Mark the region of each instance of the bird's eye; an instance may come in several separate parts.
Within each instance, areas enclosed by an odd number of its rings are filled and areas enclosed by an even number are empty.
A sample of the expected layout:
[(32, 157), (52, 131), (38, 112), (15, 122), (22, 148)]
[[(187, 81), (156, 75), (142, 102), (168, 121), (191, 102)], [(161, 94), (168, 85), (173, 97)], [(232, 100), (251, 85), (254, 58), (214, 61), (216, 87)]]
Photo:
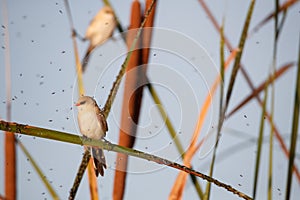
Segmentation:
[(86, 103), (86, 101), (82, 101), (81, 103), (80, 101), (80, 105), (82, 105)]

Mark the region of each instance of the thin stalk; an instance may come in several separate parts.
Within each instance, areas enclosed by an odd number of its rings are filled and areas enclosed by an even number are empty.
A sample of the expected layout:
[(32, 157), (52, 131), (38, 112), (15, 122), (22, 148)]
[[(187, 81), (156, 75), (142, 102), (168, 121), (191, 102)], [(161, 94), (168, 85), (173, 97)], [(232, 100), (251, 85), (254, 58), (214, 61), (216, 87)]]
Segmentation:
[(76, 35), (73, 21), (71, 13), (71, 10), (69, 5), (68, 0), (64, 0), (65, 4), (65, 7), (67, 11), (67, 14), (69, 22), (71, 29), (72, 35), (72, 39), (74, 51), (75, 60), (76, 66), (77, 78), (78, 82), (79, 96), (81, 96), (85, 94), (84, 86), (82, 76), (82, 68), (79, 56), (78, 48), (76, 40)]
[[(220, 87), (220, 91), (219, 112), (219, 122), (221, 121), (222, 115), (223, 102), (224, 92), (224, 74), (225, 68), (224, 49), (224, 18), (223, 21), (220, 31), (220, 72), (221, 80)], [(206, 190), (205, 195), (206, 193), (205, 199), (209, 199), (210, 195), (210, 191), (211, 185), (209, 182), (206, 187)], [(212, 173), (215, 160), (213, 158), (211, 164), (210, 162), (210, 175), (212, 175), (211, 173)], [(216, 152), (214, 151), (214, 158)]]
[(82, 156), (82, 161), (77, 172), (77, 174), (74, 181), (72, 188), (71, 188), (68, 200), (74, 200), (78, 189), (80, 184), (83, 177), (83, 175), (85, 171), (89, 161), (91, 157), (89, 150), (87, 150), (86, 152), (85, 150), (83, 157)]
[[(268, 180), (268, 200), (272, 200), (272, 184), (273, 180), (272, 176), (273, 172), (273, 145), (274, 131), (273, 127), (274, 120), (273, 122), (274, 117), (275, 97), (275, 93), (274, 78), (276, 70), (277, 50), (277, 46), (279, 34), (281, 29), (279, 29), (278, 25), (279, 5), (279, 0), (275, 0), (275, 18), (274, 23), (275, 21), (274, 28), (274, 41), (273, 54), (272, 75), (272, 79), (270, 80), (271, 84), (271, 96), (272, 94), (271, 101), (271, 114), (270, 112), (271, 118), (271, 122), (270, 122), (272, 125), (270, 130), (270, 134), (269, 153), (269, 161)], [(282, 25), (284, 21), (284, 17), (282, 20)]]
[(220, 96), (219, 109), (220, 109), (219, 114), (219, 118), (220, 120), (222, 116), (222, 112), (221, 111), (223, 107), (223, 103), (224, 89), (224, 81), (225, 67), (224, 48), (224, 21), (223, 19), (223, 23), (221, 27), (220, 34), (220, 66), (220, 73), (221, 77), (220, 88)]
[[(268, 200), (272, 200), (272, 196), (273, 180), (273, 150), (274, 132), (274, 126), (272, 125), (271, 127), (269, 139), (270, 140), (269, 145), (269, 160), (268, 179)], [(271, 122), (269, 123), (273, 124), (273, 115), (274, 117), (273, 111), (274, 113), (274, 102), (272, 99), (271, 105)], [(272, 89), (272, 93), (271, 94), (273, 100), (274, 96), (274, 94), (273, 90), (275, 89)]]
[(291, 132), (290, 145), (290, 153), (288, 166), (286, 190), (286, 194), (285, 199), (288, 200), (290, 199), (290, 197), (292, 181), (293, 176), (292, 176), (294, 161), (296, 150), (298, 131), (299, 121), (300, 101), (300, 33), (299, 35), (299, 42), (298, 59), (298, 63), (297, 76), (295, 90), (294, 104), (293, 117), (292, 128)]
[(261, 152), (263, 140), (264, 124), (265, 124), (264, 122), (266, 110), (266, 104), (268, 96), (268, 92), (266, 87), (265, 90), (264, 100), (263, 103), (261, 116), (260, 123), (259, 135), (257, 141), (257, 149), (255, 165), (254, 179), (253, 190), (253, 199), (257, 198), (256, 197), (256, 194), (258, 178), (261, 156), (262, 152)]
[(223, 114), (223, 116), (225, 116), (231, 97), (237, 74), (240, 68), (240, 63), (244, 47), (245, 42), (247, 37), (248, 30), (250, 23), (256, 0), (252, 0), (250, 5), (248, 11), (246, 19), (241, 36), (239, 43), (239, 48), (240, 50), (237, 54), (233, 68), (232, 74), (231, 75), (229, 84), (226, 96)]
[(22, 151), (23, 151), (27, 158), (30, 162), (34, 168), (38, 175), (41, 179), (47, 189), (54, 200), (58, 200), (59, 198), (57, 194), (49, 182), (44, 174), (41, 169), (33, 158), (28, 151), (21, 141), (18, 140), (18, 144), (20, 147)]

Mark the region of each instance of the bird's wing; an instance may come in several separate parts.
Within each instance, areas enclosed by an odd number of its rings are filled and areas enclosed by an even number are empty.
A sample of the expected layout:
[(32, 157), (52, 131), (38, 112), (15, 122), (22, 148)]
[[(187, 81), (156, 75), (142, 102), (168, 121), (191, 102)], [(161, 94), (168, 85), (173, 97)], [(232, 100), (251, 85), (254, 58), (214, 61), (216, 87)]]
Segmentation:
[(108, 130), (108, 128), (107, 123), (102, 110), (99, 110), (101, 109), (97, 106), (95, 106), (97, 110), (96, 111), (97, 118), (100, 124), (103, 129), (103, 130), (105, 134)]

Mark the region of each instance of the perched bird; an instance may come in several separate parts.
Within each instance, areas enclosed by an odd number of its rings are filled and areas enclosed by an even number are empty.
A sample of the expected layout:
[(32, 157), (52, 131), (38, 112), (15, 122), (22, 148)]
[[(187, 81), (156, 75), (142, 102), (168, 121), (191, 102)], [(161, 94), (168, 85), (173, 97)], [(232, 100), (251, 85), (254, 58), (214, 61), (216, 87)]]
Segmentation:
[[(98, 106), (96, 102), (92, 97), (86, 96), (82, 96), (75, 105), (78, 107), (78, 122), (81, 134), (89, 138), (99, 140), (105, 137), (108, 130), (107, 123), (103, 114), (103, 112)], [(102, 177), (104, 174), (104, 167), (106, 170), (106, 162), (103, 150), (101, 148), (91, 147), (91, 152), (94, 162), (95, 175), (98, 177), (99, 172)]]
[(89, 26), (86, 31), (85, 40), (89, 40), (90, 42), (89, 46), (85, 55), (82, 62), (82, 71), (84, 72), (88, 63), (91, 52), (98, 46), (104, 43), (107, 39), (111, 37), (116, 26), (116, 21), (114, 13), (111, 7), (107, 6), (104, 6), (91, 21)]

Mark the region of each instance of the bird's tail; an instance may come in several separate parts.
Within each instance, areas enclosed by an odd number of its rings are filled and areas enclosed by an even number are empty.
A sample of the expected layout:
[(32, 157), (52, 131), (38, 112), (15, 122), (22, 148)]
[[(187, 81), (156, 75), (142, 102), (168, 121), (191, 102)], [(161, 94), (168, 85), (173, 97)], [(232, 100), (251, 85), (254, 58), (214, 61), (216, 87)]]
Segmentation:
[(84, 73), (86, 69), (87, 65), (89, 61), (90, 55), (93, 49), (91, 46), (92, 45), (90, 45), (87, 50), (85, 55), (82, 61), (82, 72)]
[(104, 174), (104, 167), (106, 170), (106, 162), (103, 150), (99, 148), (92, 147), (92, 155), (94, 162), (95, 175), (98, 177), (99, 172), (102, 177)]

